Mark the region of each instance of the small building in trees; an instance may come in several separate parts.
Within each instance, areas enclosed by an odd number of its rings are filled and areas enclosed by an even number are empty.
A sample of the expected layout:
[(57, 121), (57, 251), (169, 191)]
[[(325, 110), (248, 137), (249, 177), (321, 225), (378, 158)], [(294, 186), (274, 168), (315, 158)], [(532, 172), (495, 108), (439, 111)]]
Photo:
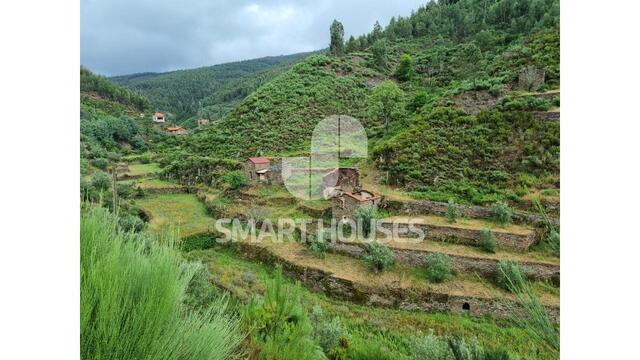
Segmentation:
[(188, 132), (185, 128), (178, 126), (176, 127), (167, 127), (166, 129), (166, 133), (170, 135), (183, 135), (188, 133)]
[(205, 126), (203, 125), (208, 125), (209, 123), (209, 119), (201, 118), (203, 119), (198, 119), (197, 122), (198, 127)]
[(165, 121), (165, 114), (164, 114), (160, 112), (155, 112), (152, 117), (154, 123), (164, 123)]

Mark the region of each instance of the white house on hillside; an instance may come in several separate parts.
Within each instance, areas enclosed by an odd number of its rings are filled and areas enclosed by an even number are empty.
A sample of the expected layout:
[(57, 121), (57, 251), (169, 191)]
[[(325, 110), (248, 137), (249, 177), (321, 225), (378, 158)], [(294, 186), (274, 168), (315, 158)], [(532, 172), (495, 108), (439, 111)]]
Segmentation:
[(153, 122), (156, 123), (164, 123), (165, 121), (165, 116), (163, 113), (159, 112), (155, 112), (153, 116)]

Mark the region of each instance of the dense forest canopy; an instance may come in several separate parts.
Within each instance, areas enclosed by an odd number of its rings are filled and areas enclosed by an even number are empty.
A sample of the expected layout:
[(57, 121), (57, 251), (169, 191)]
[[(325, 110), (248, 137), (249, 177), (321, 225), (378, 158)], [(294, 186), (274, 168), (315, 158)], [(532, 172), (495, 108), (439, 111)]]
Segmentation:
[(127, 75), (112, 77), (111, 80), (140, 92), (149, 98), (155, 110), (170, 112), (178, 122), (194, 116), (204, 117), (214, 120), (224, 115), (232, 109), (234, 105), (260, 86), (284, 71), (297, 61), (306, 57), (308, 53), (301, 53), (284, 56), (275, 56), (192, 69), (175, 71), (164, 73), (147, 73)]

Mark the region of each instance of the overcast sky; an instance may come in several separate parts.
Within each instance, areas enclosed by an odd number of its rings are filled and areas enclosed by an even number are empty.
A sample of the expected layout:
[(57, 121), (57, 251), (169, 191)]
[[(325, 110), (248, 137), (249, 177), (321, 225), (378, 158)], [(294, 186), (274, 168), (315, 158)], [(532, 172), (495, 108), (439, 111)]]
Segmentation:
[(280, 55), (317, 50), (328, 46), (330, 24), (335, 17), (344, 24), (346, 40), (350, 34), (356, 36), (370, 31), (377, 19), (384, 27), (392, 16), (406, 16), (428, 0), (264, 0), (260, 1), (230, 0), (81, 0), (81, 64), (98, 73), (105, 75), (117, 75), (141, 72), (158, 72), (203, 66), (273, 55)]

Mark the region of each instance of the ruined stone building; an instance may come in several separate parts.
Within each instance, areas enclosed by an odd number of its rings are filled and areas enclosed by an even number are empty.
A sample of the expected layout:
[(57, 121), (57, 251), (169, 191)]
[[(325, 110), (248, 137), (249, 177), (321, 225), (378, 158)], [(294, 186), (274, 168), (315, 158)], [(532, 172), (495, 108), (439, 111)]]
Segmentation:
[(282, 183), (281, 169), (282, 170), (281, 160), (264, 157), (249, 157), (245, 163), (244, 168), (246, 178), (250, 184), (255, 185), (259, 183), (278, 184)]

